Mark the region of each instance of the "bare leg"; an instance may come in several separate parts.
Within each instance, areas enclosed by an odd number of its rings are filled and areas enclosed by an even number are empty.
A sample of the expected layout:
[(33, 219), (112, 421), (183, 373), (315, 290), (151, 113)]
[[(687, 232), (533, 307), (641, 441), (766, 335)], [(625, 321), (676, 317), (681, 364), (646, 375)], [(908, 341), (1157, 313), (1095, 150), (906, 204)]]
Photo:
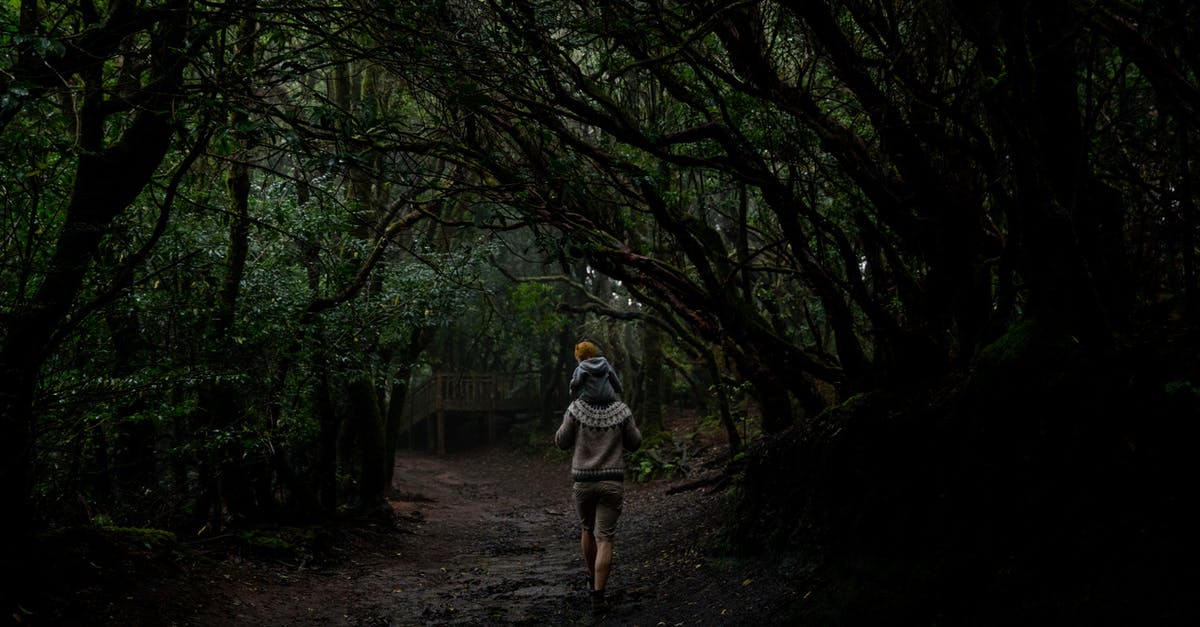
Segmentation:
[(594, 580), (596, 570), (597, 548), (597, 543), (591, 531), (584, 529), (581, 533), (581, 552), (586, 564), (589, 578)]
[(613, 542), (611, 538), (601, 538), (595, 540), (594, 576), (595, 590), (604, 590), (610, 572), (613, 553)]

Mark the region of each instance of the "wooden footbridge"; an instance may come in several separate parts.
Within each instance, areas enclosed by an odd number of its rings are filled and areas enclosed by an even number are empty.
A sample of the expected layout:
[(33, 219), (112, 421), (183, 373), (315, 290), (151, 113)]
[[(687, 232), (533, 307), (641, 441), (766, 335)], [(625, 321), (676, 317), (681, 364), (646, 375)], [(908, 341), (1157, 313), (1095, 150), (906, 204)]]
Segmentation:
[(497, 418), (541, 411), (544, 406), (538, 373), (512, 374), (477, 373), (435, 373), (409, 390), (405, 398), (403, 416), (410, 447), (417, 432), (424, 426), (429, 449), (445, 454), (447, 426), (461, 426), (462, 422), (479, 421), (488, 443), (495, 441)]

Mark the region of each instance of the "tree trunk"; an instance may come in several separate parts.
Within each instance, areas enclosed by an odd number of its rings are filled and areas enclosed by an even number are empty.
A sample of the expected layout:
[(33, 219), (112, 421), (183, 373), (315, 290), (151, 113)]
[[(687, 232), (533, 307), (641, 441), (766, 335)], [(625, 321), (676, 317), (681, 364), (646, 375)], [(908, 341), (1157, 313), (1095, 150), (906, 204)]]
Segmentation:
[[(37, 373), (40, 367), (41, 352), (20, 335), (11, 335), (14, 329), (10, 322), (9, 333), (0, 352), (0, 418), (3, 431), (0, 435), (0, 501), (5, 504), (5, 512), (0, 521), (0, 567), (6, 573), (26, 573), (33, 562), (34, 520), (32, 500), (34, 445), (32, 435), (33, 407)], [(9, 612), (32, 591), (22, 584), (25, 578), (17, 576), (14, 585), (6, 588), (0, 597), (2, 611)]]
[[(399, 358), (397, 371), (392, 374), (397, 382), (392, 387), (387, 409), (385, 431), (385, 447), (384, 454), (386, 459), (385, 470), (386, 476), (385, 480), (389, 490), (394, 480), (395, 457), (399, 446), (400, 433), (404, 426), (404, 418), (403, 409), (408, 390), (407, 388), (411, 375), (412, 366), (416, 358), (434, 337), (431, 329), (418, 329), (412, 333)], [(411, 431), (409, 437), (411, 442)]]
[(317, 448), (313, 472), (316, 479), (317, 502), (325, 514), (332, 514), (338, 506), (337, 471), (337, 446), (340, 423), (340, 419), (337, 414), (330, 384), (332, 374), (329, 367), (329, 355), (320, 317), (315, 322), (317, 328), (311, 339), (316, 342), (312, 362), (314, 386), (313, 395), (314, 412), (318, 421)]
[[(229, 197), (229, 236), (225, 261), (225, 270), (211, 320), (209, 339), (211, 361), (216, 364), (228, 359), (234, 345), (230, 337), (237, 311), (239, 295), (247, 261), (250, 223), (249, 200), (251, 185), (245, 138), (241, 138), (243, 148), (231, 163), (226, 176), (226, 186)], [(207, 516), (211, 531), (216, 532), (222, 527), (223, 507), (227, 505), (231, 514), (253, 518), (257, 514), (250, 475), (247, 471), (247, 457), (238, 439), (230, 437), (225, 444), (216, 449), (210, 449), (201, 461), (201, 465), (210, 467), (200, 474), (219, 484), (203, 486), (209, 511), (200, 513)], [(200, 416), (205, 422), (205, 427), (220, 432), (228, 432), (236, 429), (243, 416), (244, 409), (237, 387), (228, 383), (213, 380), (204, 386), (199, 397)], [(253, 53), (252, 23), (244, 22), (240, 28), (241, 44), (238, 55)], [(246, 113), (238, 111), (230, 115), (230, 126), (237, 129), (246, 122)]]
[(999, 35), (1005, 40), (1006, 60), (1010, 82), (1001, 99), (997, 119), (1005, 121), (1009, 145), (1014, 154), (1015, 180), (1012, 227), (1018, 238), (1021, 254), (1018, 268), (1029, 288), (1031, 313), (1051, 327), (1102, 346), (1111, 342), (1111, 328), (1081, 241), (1080, 216), (1089, 197), (1090, 177), (1082, 134), (1077, 88), (1078, 62), (1073, 46), (1075, 25), (1067, 2), (1030, 3), (1033, 10), (1010, 9), (1001, 13)]
[(721, 423), (726, 431), (730, 449), (730, 460), (743, 449), (743, 443), (731, 410), (728, 393), (716, 358), (711, 350), (706, 346), (702, 348), (704, 365), (709, 373), (716, 396), (718, 413)]
[(352, 380), (347, 389), (349, 409), (348, 425), (355, 434), (361, 461), (359, 468), (359, 503), (364, 512), (375, 511), (384, 506), (389, 487), (388, 478), (392, 460), (386, 454), (385, 434), (383, 416), (380, 410), (373, 380), (366, 375)]
[(663, 363), (663, 330), (656, 324), (647, 323), (642, 325), (642, 349), (643, 353), (642, 374), (642, 386), (643, 390), (639, 425), (648, 433), (664, 430), (663, 401), (664, 378)]
[[(157, 487), (155, 449), (156, 431), (152, 420), (131, 418), (144, 409), (145, 403), (139, 394), (119, 402), (114, 415), (115, 438), (111, 479), (116, 500), (120, 504), (124, 499), (141, 496), (149, 489)], [(129, 376), (138, 370), (137, 361), (144, 352), (137, 306), (132, 299), (125, 299), (106, 309), (106, 320), (113, 346), (114, 355), (113, 374), (119, 377)], [(131, 282), (125, 287), (132, 288)]]
[(404, 365), (395, 373), (396, 381), (392, 386), (389, 395), (386, 415), (385, 430), (385, 456), (391, 462), (386, 464), (385, 471), (385, 481), (389, 487), (395, 480), (395, 459), (400, 443), (401, 432), (405, 425), (403, 408), (407, 396), (409, 379), (411, 375), (411, 366)]

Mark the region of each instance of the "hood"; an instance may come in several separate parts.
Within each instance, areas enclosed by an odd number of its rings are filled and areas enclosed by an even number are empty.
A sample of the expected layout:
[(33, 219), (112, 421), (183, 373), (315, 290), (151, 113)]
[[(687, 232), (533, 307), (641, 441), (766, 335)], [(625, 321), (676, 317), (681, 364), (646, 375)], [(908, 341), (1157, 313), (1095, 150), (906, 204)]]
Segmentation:
[(579, 365), (586, 373), (596, 375), (605, 373), (609, 369), (609, 365), (605, 357), (601, 356), (598, 356), (580, 361)]

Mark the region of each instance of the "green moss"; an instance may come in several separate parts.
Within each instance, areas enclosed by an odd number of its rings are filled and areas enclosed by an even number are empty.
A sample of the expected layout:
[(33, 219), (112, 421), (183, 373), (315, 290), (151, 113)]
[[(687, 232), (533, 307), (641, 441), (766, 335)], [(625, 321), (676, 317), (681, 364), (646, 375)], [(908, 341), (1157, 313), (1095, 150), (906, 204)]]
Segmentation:
[(1167, 396), (1173, 398), (1195, 399), (1200, 397), (1200, 387), (1191, 381), (1182, 379), (1169, 381), (1164, 384), (1164, 391)]
[(157, 547), (172, 546), (178, 543), (177, 536), (171, 532), (159, 529), (112, 526), (100, 526), (101, 531), (118, 541), (148, 547)]
[(1035, 319), (1028, 319), (1017, 324), (981, 351), (975, 363), (966, 388), (967, 397), (974, 400), (977, 406), (1006, 406), (1013, 403), (1027, 403), (1040, 396), (1048, 396), (1051, 390), (1061, 390), (1068, 378), (1080, 376), (1081, 347), (1076, 337), (1048, 328)]
[(288, 541), (278, 536), (268, 534), (260, 530), (249, 530), (238, 535), (253, 548), (265, 549), (269, 551), (290, 552), (294, 550), (293, 545)]
[(320, 527), (262, 526), (237, 530), (235, 535), (245, 549), (252, 553), (279, 559), (293, 559), (303, 556), (309, 556), (320, 551), (322, 546), (328, 543), (327, 529)]
[(980, 368), (1014, 366), (1036, 367), (1059, 364), (1073, 357), (1077, 352), (1079, 342), (1077, 338), (1068, 334), (1057, 332), (1045, 326), (1037, 318), (1030, 318), (1013, 325), (1008, 331), (983, 349), (980, 353), (977, 364)]
[(875, 404), (882, 392), (863, 392), (852, 395), (840, 403), (829, 407), (824, 410), (821, 417), (823, 419), (840, 416), (852, 416)]
[(1003, 335), (987, 346), (980, 353), (979, 360), (980, 364), (999, 364), (1017, 361), (1024, 355), (1028, 353), (1036, 338), (1039, 334), (1038, 325), (1035, 320), (1030, 319), (1016, 324)]
[(673, 444), (673, 439), (670, 432), (664, 430), (660, 430), (655, 432), (644, 434), (643, 440), (639, 450), (644, 451), (650, 449), (657, 448), (661, 446), (668, 446)]

